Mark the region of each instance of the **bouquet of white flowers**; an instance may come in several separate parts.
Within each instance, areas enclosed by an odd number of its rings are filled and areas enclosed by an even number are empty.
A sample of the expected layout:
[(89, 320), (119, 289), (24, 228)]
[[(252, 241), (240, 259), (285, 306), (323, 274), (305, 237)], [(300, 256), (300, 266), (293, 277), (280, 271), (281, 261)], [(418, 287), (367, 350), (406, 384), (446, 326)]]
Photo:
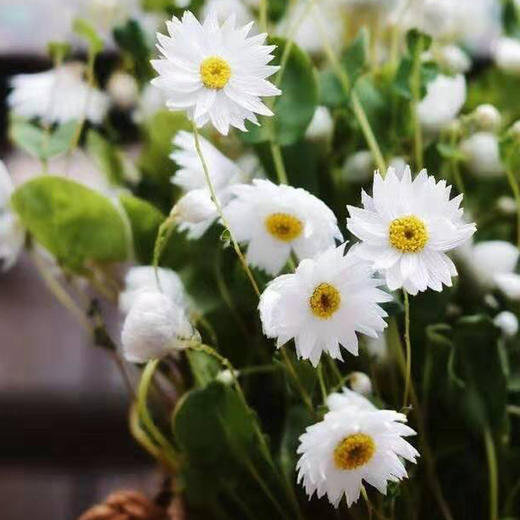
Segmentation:
[[(119, 12), (111, 37), (120, 57), (101, 75), (95, 63), (107, 42), (93, 19), (77, 18), (73, 29), (88, 45), (87, 63), (71, 62), (68, 42), (54, 42), (48, 47), (55, 67), (45, 72), (10, 79), (10, 136), (16, 146), (40, 160), (42, 172), (15, 188), (3, 164), (0, 173), (0, 255), (7, 270), (25, 247), (53, 293), (115, 358), (129, 390), (130, 432), (171, 478), (171, 501), (186, 518), (245, 519), (409, 519), (518, 518), (520, 507), (520, 340), (518, 336), (520, 201), (520, 63), (520, 4), (512, 0), (292, 0), (196, 0), (181, 2), (150, 0), (142, 3), (157, 23), (157, 35)], [(85, 152), (104, 176), (94, 187), (69, 178), (66, 167)], [(110, 337), (102, 310), (112, 301), (122, 315), (120, 337)], [(139, 153), (131, 156), (124, 144), (137, 135)], [(66, 157), (59, 172), (53, 166), (56, 156)]]

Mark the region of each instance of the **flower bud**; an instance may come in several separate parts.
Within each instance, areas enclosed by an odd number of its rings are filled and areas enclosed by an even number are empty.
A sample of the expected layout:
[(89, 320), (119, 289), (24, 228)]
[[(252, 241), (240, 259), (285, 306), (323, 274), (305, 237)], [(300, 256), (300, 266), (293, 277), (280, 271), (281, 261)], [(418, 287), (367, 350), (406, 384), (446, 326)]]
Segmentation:
[(496, 327), (500, 328), (504, 336), (508, 337), (512, 337), (516, 335), (518, 331), (519, 326), (517, 317), (511, 312), (507, 311), (503, 311), (496, 315), (494, 319), (494, 323)]
[(514, 198), (507, 196), (501, 196), (497, 201), (497, 208), (503, 213), (507, 215), (512, 215), (516, 214), (517, 210), (517, 206)]
[(312, 120), (305, 133), (305, 137), (310, 140), (324, 140), (329, 139), (332, 133), (334, 124), (329, 109), (323, 106), (318, 106), (315, 111)]
[(372, 386), (370, 378), (364, 373), (356, 371), (351, 373), (349, 377), (350, 385), (351, 389), (356, 392), (363, 395), (368, 395), (372, 393)]
[(501, 116), (498, 110), (493, 105), (489, 104), (483, 104), (478, 106), (475, 110), (473, 114), (475, 121), (479, 127), (483, 130), (490, 131), (496, 131), (500, 127), (501, 121)]
[(466, 73), (471, 67), (471, 61), (467, 54), (462, 49), (456, 45), (446, 45), (439, 49), (436, 57), (439, 64), (453, 73)]
[(112, 100), (117, 107), (123, 110), (126, 110), (134, 106), (137, 102), (139, 95), (139, 89), (135, 78), (131, 75), (125, 72), (118, 71), (111, 75), (107, 84), (107, 91)]
[(183, 222), (187, 222), (193, 224), (197, 224), (205, 221), (211, 218), (216, 218), (217, 214), (216, 208), (211, 199), (209, 191), (203, 188), (192, 190), (185, 194), (177, 203), (171, 212)]
[(138, 295), (125, 320), (122, 331), (122, 340), (123, 352), (125, 359), (131, 362), (143, 363), (186, 348), (186, 343), (199, 337), (197, 331), (193, 329), (185, 314), (184, 309), (173, 302), (169, 297), (158, 291), (144, 291)]
[(369, 150), (361, 150), (347, 157), (342, 168), (343, 174), (347, 181), (360, 182), (365, 182), (372, 178), (375, 166), (372, 154)]
[(501, 69), (511, 73), (520, 73), (520, 42), (513, 38), (503, 37), (498, 40), (495, 46), (494, 53), (495, 64)]
[(500, 156), (498, 139), (496, 135), (490, 132), (478, 132), (461, 142), (461, 150), (466, 155), (467, 165), (469, 170), (476, 175), (482, 177), (496, 177), (504, 174), (504, 167), (501, 161)]
[[(226, 385), (231, 385), (234, 381), (233, 375), (229, 369), (226, 369), (219, 372), (216, 377), (216, 380)], [(238, 371), (235, 371), (235, 377), (238, 377)]]

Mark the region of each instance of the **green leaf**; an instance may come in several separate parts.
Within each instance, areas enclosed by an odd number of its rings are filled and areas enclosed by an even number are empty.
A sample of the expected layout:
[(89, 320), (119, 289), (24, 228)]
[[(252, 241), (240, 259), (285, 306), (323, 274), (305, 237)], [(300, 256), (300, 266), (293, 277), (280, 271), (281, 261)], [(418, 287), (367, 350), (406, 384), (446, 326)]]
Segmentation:
[(71, 121), (62, 125), (58, 126), (55, 130), (46, 132), (38, 126), (23, 120), (14, 120), (10, 127), (10, 137), (16, 145), (31, 155), (41, 160), (46, 160), (64, 153), (68, 151), (72, 145), (77, 127), (77, 121)]
[(463, 409), (471, 423), (480, 428), (488, 426), (494, 429), (499, 429), (503, 424), (506, 414), (506, 380), (502, 365), (498, 343), (500, 333), (491, 320), (485, 316), (472, 316), (462, 318), (458, 321), (454, 330), (453, 341), (455, 345), (455, 351), (454, 368), (458, 378), (465, 384), (464, 389), (459, 390), (459, 396), (463, 405)]
[(185, 461), (181, 471), (185, 489), (185, 496), (190, 504), (209, 509), (218, 496), (229, 494), (240, 498), (240, 508), (248, 511), (253, 518), (290, 518), (291, 511), (285, 502), (280, 483), (273, 466), (262, 449), (257, 434), (258, 427), (256, 416), (241, 400), (234, 389), (216, 381), (187, 393), (177, 406), (173, 419), (173, 433)]
[(411, 29), (406, 35), (406, 39), (407, 47), (409, 54), (413, 56), (417, 52), (421, 53), (428, 50), (432, 43), (432, 38), (431, 36), (416, 29)]
[(188, 350), (187, 352), (187, 356), (196, 386), (203, 387), (212, 382), (220, 371), (221, 367), (219, 361), (205, 352)]
[(104, 196), (80, 184), (62, 177), (42, 176), (29, 181), (18, 188), (12, 196), (12, 204), (23, 224), (36, 240), (52, 253), (58, 261), (73, 270), (79, 270), (89, 261), (111, 262), (125, 260), (127, 255), (127, 245), (124, 222), (115, 206)]
[(69, 42), (63, 41), (50, 41), (47, 45), (47, 51), (53, 63), (60, 63), (69, 55), (71, 51), (71, 46)]
[(74, 20), (73, 27), (74, 32), (85, 39), (88, 43), (89, 47), (91, 53), (95, 55), (103, 50), (103, 41), (91, 23), (84, 19), (78, 18)]
[(129, 219), (132, 230), (133, 240), (135, 253), (138, 260), (141, 264), (150, 265), (152, 261), (154, 246), (160, 224), (164, 221), (165, 217), (158, 209), (146, 201), (128, 194), (122, 194), (119, 199)]
[(369, 35), (367, 30), (364, 26), (359, 32), (356, 38), (352, 42), (343, 54), (341, 58), (341, 63), (347, 72), (351, 87), (354, 85), (357, 80), (367, 68)]
[(443, 158), (448, 160), (453, 159), (457, 161), (461, 161), (465, 160), (465, 156), (458, 146), (453, 145), (445, 143), (439, 143), (436, 145), (439, 153)]
[[(240, 134), (243, 140), (248, 143), (259, 143), (271, 140), (280, 145), (284, 146), (292, 144), (302, 138), (314, 114), (318, 100), (318, 89), (315, 71), (311, 61), (307, 54), (293, 43), (290, 48), (289, 55), (280, 86), (282, 94), (275, 99), (272, 110), (275, 113), (273, 117), (259, 117), (260, 126), (247, 123), (248, 132)], [(289, 43), (283, 38), (270, 38), (269, 43), (278, 45), (274, 52), (275, 57), (272, 63), (279, 66), (283, 54)]]
[(151, 48), (146, 40), (146, 36), (138, 22), (135, 20), (128, 20), (125, 24), (115, 27), (113, 31), (115, 41), (133, 63), (136, 75), (141, 84), (147, 83), (154, 75), (153, 69), (150, 63), (151, 53)]

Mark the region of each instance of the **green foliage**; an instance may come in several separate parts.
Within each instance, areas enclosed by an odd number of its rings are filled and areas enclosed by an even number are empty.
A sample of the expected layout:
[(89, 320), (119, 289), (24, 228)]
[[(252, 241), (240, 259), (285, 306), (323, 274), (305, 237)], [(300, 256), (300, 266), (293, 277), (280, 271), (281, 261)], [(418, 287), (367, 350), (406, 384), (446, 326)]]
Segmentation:
[(184, 464), (181, 470), (181, 476), (185, 489), (186, 497), (190, 504), (205, 511), (210, 511), (218, 498), (220, 507), (226, 507), (226, 499), (230, 501), (234, 511), (239, 510), (248, 512), (247, 517), (260, 519), (269, 518), (286, 518), (290, 516), (291, 510), (284, 498), (282, 487), (275, 468), (258, 441), (259, 426), (254, 414), (241, 400), (234, 389), (221, 383), (211, 382), (207, 386), (189, 391), (179, 403), (173, 417), (173, 433), (184, 457)]
[(78, 18), (74, 21), (73, 28), (75, 33), (84, 38), (87, 42), (89, 46), (89, 52), (93, 55), (100, 53), (103, 49), (103, 41), (91, 23), (84, 19)]
[(275, 115), (271, 117), (259, 117), (260, 126), (256, 126), (250, 123), (246, 125), (248, 133), (239, 134), (244, 141), (251, 144), (272, 141), (283, 146), (293, 144), (303, 136), (314, 114), (318, 100), (318, 89), (316, 75), (312, 64), (308, 56), (293, 43), (292, 45), (282, 38), (271, 38), (269, 43), (277, 45), (274, 55), (273, 65), (280, 65), (285, 53), (288, 53), (287, 63), (285, 67), (280, 85), (283, 94), (275, 98), (272, 108)]
[(147, 41), (145, 34), (136, 20), (128, 20), (125, 24), (115, 27), (113, 32), (115, 41), (128, 58), (132, 61), (137, 79), (144, 85), (153, 77), (154, 73), (150, 63), (151, 53), (151, 47)]
[(44, 161), (62, 154), (68, 151), (73, 144), (78, 125), (77, 121), (71, 121), (58, 126), (55, 129), (47, 131), (32, 123), (19, 119), (12, 120), (9, 130), (9, 136), (14, 143), (29, 154), (36, 158)]
[(53, 254), (59, 263), (74, 271), (79, 271), (88, 261), (112, 262), (125, 260), (127, 255), (127, 242), (123, 220), (112, 202), (98, 193), (82, 185), (62, 177), (48, 176), (40, 176), (20, 186), (12, 196), (12, 204), (23, 224), (34, 238), (38, 242)]

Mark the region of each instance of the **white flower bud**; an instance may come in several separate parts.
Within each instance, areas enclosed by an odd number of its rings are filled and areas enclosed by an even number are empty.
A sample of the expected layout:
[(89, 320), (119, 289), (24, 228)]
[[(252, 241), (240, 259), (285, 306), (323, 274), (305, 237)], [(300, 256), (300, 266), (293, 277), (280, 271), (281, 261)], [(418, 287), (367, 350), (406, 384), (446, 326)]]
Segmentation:
[(495, 45), (494, 54), (494, 58), (497, 65), (500, 69), (513, 73), (520, 73), (520, 43), (517, 39), (506, 37), (501, 37)]
[(198, 224), (212, 218), (216, 218), (217, 214), (216, 208), (211, 198), (209, 191), (204, 188), (192, 190), (185, 194), (176, 204), (173, 210), (173, 214), (179, 218), (183, 222), (187, 222), (193, 224)]
[(420, 122), (423, 129), (429, 132), (436, 132), (445, 127), (456, 118), (466, 100), (466, 81), (464, 75), (460, 74), (452, 77), (440, 74), (432, 81), (428, 84), (426, 95), (419, 104), (417, 109)]
[[(137, 266), (129, 269), (125, 277), (125, 289), (119, 295), (119, 309), (123, 314), (127, 314), (140, 293), (144, 291), (154, 291), (159, 290), (168, 297), (175, 303), (185, 308), (187, 304), (186, 300), (186, 296), (182, 281), (176, 272), (167, 268), (157, 268), (157, 277), (155, 271), (154, 266)], [(157, 282), (157, 278), (159, 279), (159, 285)]]
[(476, 175), (482, 177), (495, 177), (504, 174), (504, 167), (501, 161), (500, 156), (498, 139), (496, 135), (490, 132), (478, 132), (461, 142), (461, 151), (466, 155), (467, 163), (469, 170)]
[(519, 326), (517, 317), (511, 312), (507, 311), (503, 311), (495, 316), (494, 321), (495, 326), (501, 329), (504, 336), (508, 337), (512, 337), (516, 335), (518, 331)]
[(333, 131), (333, 125), (334, 127), (333, 119), (329, 110), (323, 106), (318, 106), (315, 111), (312, 119), (305, 133), (305, 137), (310, 140), (324, 140), (329, 139)]
[(405, 159), (406, 158), (397, 156), (392, 158), (391, 158), (388, 164), (388, 168), (393, 168), (394, 170), (395, 175), (400, 179), (401, 179), (408, 164)]
[[(230, 370), (226, 369), (219, 372), (216, 377), (216, 380), (226, 385), (231, 385), (234, 381), (233, 375)], [(235, 377), (238, 377), (239, 373), (235, 369)]]
[(369, 150), (362, 150), (347, 157), (344, 163), (342, 170), (347, 181), (360, 182), (365, 182), (372, 178), (375, 166), (372, 154)]
[(514, 123), (513, 123), (509, 131), (516, 137), (520, 137), (520, 120), (519, 120)]
[(137, 102), (139, 95), (139, 89), (136, 81), (134, 77), (127, 73), (118, 71), (111, 75), (107, 84), (107, 91), (115, 105), (121, 109), (126, 110), (134, 106)]
[(468, 55), (457, 45), (446, 45), (439, 49), (436, 57), (439, 64), (453, 73), (465, 73), (471, 68), (471, 61)]
[(183, 308), (175, 304), (169, 297), (158, 291), (143, 291), (138, 295), (125, 320), (122, 331), (122, 340), (123, 352), (125, 359), (131, 362), (143, 363), (186, 348), (187, 341), (198, 339), (198, 333), (193, 329), (186, 316)]
[(503, 213), (507, 215), (512, 215), (516, 214), (517, 210), (517, 206), (515, 201), (513, 197), (507, 196), (501, 196), (497, 201), (497, 208)]
[(365, 373), (361, 372), (352, 372), (349, 377), (350, 385), (351, 389), (356, 392), (363, 395), (368, 395), (372, 393), (372, 384), (370, 379)]
[(473, 114), (475, 120), (477, 124), (482, 130), (491, 131), (496, 131), (500, 127), (501, 121), (501, 116), (497, 108), (490, 104), (483, 104), (478, 106), (475, 110)]

